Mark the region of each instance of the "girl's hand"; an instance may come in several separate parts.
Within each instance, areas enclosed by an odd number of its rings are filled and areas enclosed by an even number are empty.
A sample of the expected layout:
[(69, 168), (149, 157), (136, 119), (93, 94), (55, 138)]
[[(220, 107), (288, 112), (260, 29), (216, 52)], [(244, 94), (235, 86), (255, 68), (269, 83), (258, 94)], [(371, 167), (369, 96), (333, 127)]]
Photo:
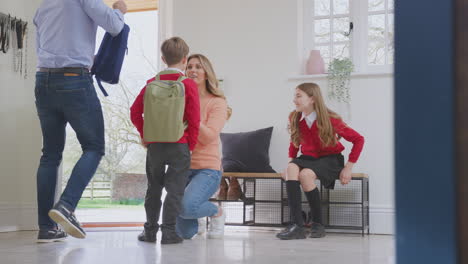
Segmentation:
[(352, 166), (355, 164), (348, 162), (342, 170), (340, 174), (340, 181), (343, 185), (347, 184), (351, 181), (352, 175)]

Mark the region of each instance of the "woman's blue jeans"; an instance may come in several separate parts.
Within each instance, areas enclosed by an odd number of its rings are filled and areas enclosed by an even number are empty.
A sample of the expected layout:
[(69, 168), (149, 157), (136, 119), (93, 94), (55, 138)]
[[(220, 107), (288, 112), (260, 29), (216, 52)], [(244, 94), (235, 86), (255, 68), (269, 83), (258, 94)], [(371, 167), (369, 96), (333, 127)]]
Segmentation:
[(176, 230), (181, 237), (188, 239), (194, 236), (198, 231), (198, 218), (216, 215), (218, 212), (218, 207), (209, 201), (210, 197), (212, 197), (219, 187), (222, 174), (220, 170), (204, 169), (197, 170), (192, 170), (187, 184), (182, 202), (182, 213), (177, 217)]

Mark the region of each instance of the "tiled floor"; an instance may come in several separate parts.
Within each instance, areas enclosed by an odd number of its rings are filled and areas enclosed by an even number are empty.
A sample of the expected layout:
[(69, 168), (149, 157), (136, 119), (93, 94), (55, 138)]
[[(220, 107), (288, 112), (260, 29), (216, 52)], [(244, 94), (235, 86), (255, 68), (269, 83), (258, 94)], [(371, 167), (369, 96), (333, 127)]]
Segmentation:
[(255, 231), (243, 229), (227, 229), (224, 240), (214, 240), (203, 237), (197, 237), (191, 240), (186, 240), (183, 244), (169, 245), (151, 244), (137, 241), (138, 230), (88, 230), (88, 237), (83, 240), (70, 238), (65, 242), (58, 242), (46, 244), (39, 244), (35, 242), (36, 232), (26, 231), (22, 232), (0, 233), (0, 263), (4, 264), (17, 263), (45, 263), (49, 264), (62, 263), (110, 263), (114, 264), (123, 263), (171, 263), (184, 264), (211, 263), (218, 264), (241, 263), (271, 264), (280, 263), (347, 264), (365, 263), (378, 264), (395, 264), (394, 251), (394, 236), (371, 235), (363, 237), (359, 235), (329, 234), (326, 238), (288, 241), (281, 241), (275, 238), (273, 231)]

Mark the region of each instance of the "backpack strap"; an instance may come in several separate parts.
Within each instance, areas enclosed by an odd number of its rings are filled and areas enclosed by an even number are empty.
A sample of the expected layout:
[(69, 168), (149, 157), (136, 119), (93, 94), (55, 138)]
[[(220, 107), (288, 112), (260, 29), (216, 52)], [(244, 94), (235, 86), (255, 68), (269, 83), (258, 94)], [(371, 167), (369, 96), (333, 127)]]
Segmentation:
[(181, 74), (181, 72), (177, 70), (164, 70), (160, 72), (156, 75), (156, 80), (160, 80), (159, 76), (161, 75), (172, 74)]
[(96, 76), (96, 80), (100, 89), (105, 97), (109, 96), (108, 95), (108, 94), (104, 88), (102, 84), (100, 79)]

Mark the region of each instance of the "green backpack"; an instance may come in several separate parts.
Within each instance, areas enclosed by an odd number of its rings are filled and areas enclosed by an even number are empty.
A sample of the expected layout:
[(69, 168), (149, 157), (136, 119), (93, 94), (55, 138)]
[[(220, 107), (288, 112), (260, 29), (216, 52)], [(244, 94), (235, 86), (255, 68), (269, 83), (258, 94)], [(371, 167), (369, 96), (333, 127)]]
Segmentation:
[[(164, 80), (160, 80), (160, 74), (157, 75), (155, 80), (147, 85), (144, 97), (144, 124), (143, 133), (145, 142), (176, 142), (182, 137), (187, 126), (183, 119), (185, 107), (185, 87), (182, 81), (187, 78), (184, 76), (179, 77), (176, 81)], [(162, 74), (178, 73), (177, 72), (167, 71)]]

